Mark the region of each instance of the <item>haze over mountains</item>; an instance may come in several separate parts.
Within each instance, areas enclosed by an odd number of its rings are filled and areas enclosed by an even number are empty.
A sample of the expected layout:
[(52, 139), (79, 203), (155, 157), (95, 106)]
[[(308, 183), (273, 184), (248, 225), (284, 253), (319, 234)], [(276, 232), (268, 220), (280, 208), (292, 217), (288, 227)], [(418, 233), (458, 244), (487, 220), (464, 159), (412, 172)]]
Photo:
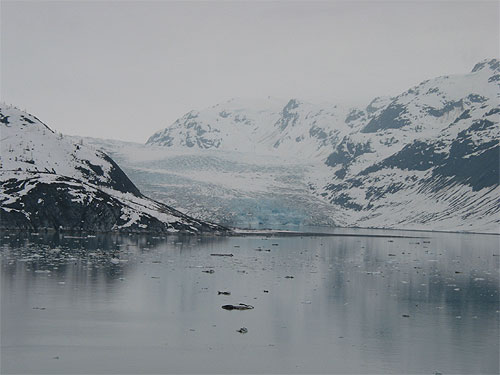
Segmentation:
[(344, 121), (350, 109), (332, 105), (325, 107), (301, 101), (297, 99), (283, 100), (268, 98), (263, 100), (235, 98), (201, 111), (190, 111), (170, 126), (152, 135), (147, 141), (147, 145), (163, 146), (177, 148), (183, 147), (191, 148), (260, 153), (272, 153), (284, 156), (294, 154), (298, 150), (305, 153), (304, 157), (309, 158), (313, 157), (326, 156), (331, 152), (331, 146), (339, 142), (343, 135), (348, 134), (351, 128)]
[(260, 100), (233, 99), (206, 109), (190, 111), (166, 128), (154, 133), (145, 144), (75, 137), (73, 141), (100, 148), (117, 160), (132, 181), (148, 195), (199, 218), (239, 226), (327, 225), (492, 232), (500, 232), (499, 144), (500, 88), (500, 63), (498, 59), (489, 59), (476, 64), (470, 73), (430, 79), (394, 97), (378, 97), (362, 108), (352, 108), (334, 104), (311, 104), (298, 99), (281, 100), (268, 97)]
[(364, 108), (348, 108), (333, 104), (327, 105), (316, 105), (295, 99), (285, 101), (271, 98), (260, 100), (233, 99), (200, 111), (190, 111), (167, 128), (157, 132), (150, 137), (146, 144), (178, 148), (183, 147), (190, 148), (261, 152), (274, 151), (282, 155), (293, 154), (299, 151), (306, 157), (330, 155), (334, 146), (345, 145), (347, 135), (360, 134), (357, 138), (368, 140), (374, 136), (379, 138), (381, 134), (401, 137), (391, 142), (392, 148), (386, 154), (414, 139), (436, 136), (450, 120), (465, 112), (475, 111), (479, 107), (498, 108), (499, 62), (495, 59), (476, 64), (470, 74), (441, 77), (426, 81), (393, 98), (388, 97), (376, 98)]

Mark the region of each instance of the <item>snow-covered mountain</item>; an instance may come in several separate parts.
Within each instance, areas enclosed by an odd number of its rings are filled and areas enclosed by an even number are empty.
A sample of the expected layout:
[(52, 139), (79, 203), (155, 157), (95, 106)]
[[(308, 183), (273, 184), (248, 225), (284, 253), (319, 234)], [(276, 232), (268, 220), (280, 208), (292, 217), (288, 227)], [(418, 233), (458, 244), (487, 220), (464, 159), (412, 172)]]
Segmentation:
[(0, 155), (0, 227), (7, 228), (41, 229), (46, 228), (72, 230), (115, 231), (198, 232), (224, 230), (224, 228), (192, 218), (163, 204), (143, 196), (137, 188), (114, 161), (104, 153), (86, 145), (75, 143), (60, 134), (57, 134), (35, 117), (12, 106), (0, 105), (1, 150)]
[(396, 227), (428, 227), (436, 229), (454, 229), (499, 232), (500, 216), (499, 161), (500, 61), (492, 58), (477, 64), (469, 74), (440, 77), (423, 82), (392, 99), (387, 105), (374, 112), (370, 119), (358, 120), (357, 130), (347, 135), (338, 143), (325, 162), (332, 167), (333, 176), (323, 189), (323, 194), (333, 205), (351, 211), (351, 221), (359, 226)]
[[(500, 64), (498, 58), (479, 62), (468, 74), (445, 76), (428, 80), (394, 97), (378, 97), (364, 108), (349, 108), (333, 105), (314, 105), (295, 99), (282, 101), (273, 99), (251, 101), (236, 99), (199, 111), (191, 111), (168, 127), (154, 134), (147, 142), (147, 146), (164, 146), (167, 152), (179, 151), (196, 153), (205, 150), (236, 151), (252, 159), (255, 154), (285, 158), (301, 157), (309, 167), (300, 175), (309, 191), (301, 190), (307, 195), (311, 194), (329, 203), (332, 221), (341, 224), (360, 226), (424, 229), (486, 231), (500, 232), (499, 147), (499, 122)], [(297, 187), (297, 178), (289, 186), (290, 191)], [(212, 182), (217, 185), (218, 179), (214, 173)]]
[(215, 149), (227, 151), (248, 152), (263, 154), (295, 155), (297, 148), (305, 152), (304, 157), (325, 157), (331, 151), (331, 147), (350, 131), (350, 124), (344, 121), (350, 114), (349, 109), (335, 105), (316, 105), (294, 99), (285, 101), (271, 98), (261, 100), (236, 98), (200, 111), (190, 111), (170, 126), (152, 135), (146, 143), (150, 145), (170, 147), (174, 149), (184, 148), (199, 149)]

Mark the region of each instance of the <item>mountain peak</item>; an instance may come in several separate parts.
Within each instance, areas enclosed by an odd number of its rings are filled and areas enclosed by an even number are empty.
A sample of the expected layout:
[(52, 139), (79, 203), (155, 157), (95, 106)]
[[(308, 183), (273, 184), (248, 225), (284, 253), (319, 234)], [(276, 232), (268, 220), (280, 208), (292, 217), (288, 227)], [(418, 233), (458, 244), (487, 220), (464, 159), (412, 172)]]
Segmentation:
[(77, 144), (70, 138), (54, 132), (34, 116), (12, 106), (0, 103), (0, 128), (2, 136), (0, 140), (0, 228), (37, 230), (45, 228), (73, 230), (108, 231), (175, 232), (180, 231), (194, 233), (217, 230), (218, 226), (200, 221), (183, 214), (170, 207), (143, 196), (134, 184), (111, 158), (103, 152), (85, 144), (81, 139)]
[(301, 103), (298, 99), (293, 98), (291, 99), (290, 99), (283, 109), (283, 113), (288, 112), (293, 109), (297, 108)]
[(477, 72), (483, 69), (488, 67), (491, 70), (496, 72), (500, 72), (500, 60), (496, 58), (492, 58), (490, 59), (486, 59), (476, 64), (472, 70), (472, 73)]
[(39, 127), (52, 133), (56, 133), (36, 117), (22, 110), (15, 106), (4, 103), (0, 103), (0, 123), (2, 127), (10, 128), (11, 126), (18, 127)]

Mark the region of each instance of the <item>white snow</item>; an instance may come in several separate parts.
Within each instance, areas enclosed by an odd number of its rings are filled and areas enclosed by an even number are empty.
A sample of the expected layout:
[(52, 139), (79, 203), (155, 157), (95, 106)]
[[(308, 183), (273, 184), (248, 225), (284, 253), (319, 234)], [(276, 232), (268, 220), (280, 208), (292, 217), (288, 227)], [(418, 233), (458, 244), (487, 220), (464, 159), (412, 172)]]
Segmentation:
[[(236, 98), (199, 111), (191, 111), (166, 128), (155, 133), (146, 145), (108, 140), (74, 137), (60, 137), (42, 126), (34, 127), (22, 116), (35, 121), (33, 117), (13, 109), (2, 107), (2, 111), (24, 127), (21, 139), (16, 129), (2, 125), (2, 170), (32, 171), (35, 166), (78, 179), (84, 178), (77, 167), (87, 167), (86, 160), (108, 172), (110, 166), (96, 149), (102, 149), (116, 160), (144, 193), (197, 217), (229, 223), (256, 225), (260, 223), (285, 223), (442, 230), (461, 230), (500, 233), (499, 185), (476, 191), (466, 184), (453, 182), (447, 178), (422, 185), (420, 181), (432, 181), (433, 166), (421, 171), (385, 167), (364, 175), (360, 173), (402, 150), (405, 146), (417, 141), (434, 145), (434, 153), (449, 154), (452, 142), (475, 121), (482, 120), (491, 109), (499, 108), (499, 83), (493, 79), (498, 70), (487, 64), (481, 69), (469, 74), (440, 77), (428, 80), (395, 97), (378, 97), (365, 108), (349, 108), (326, 103), (314, 104), (295, 99), (285, 100), (270, 98), (261, 100)], [(163, 213), (154, 202), (107, 188), (106, 192), (127, 204), (131, 211), (125, 210), (121, 215), (128, 225), (141, 222), (139, 212), (167, 221), (178, 219), (170, 213)], [(405, 109), (399, 118), (409, 120), (409, 125), (366, 133), (360, 131), (392, 104)], [(349, 208), (330, 202), (336, 197), (328, 185), (341, 185), (350, 179), (358, 179), (361, 183), (340, 192), (360, 209)], [(500, 139), (500, 126), (474, 131), (470, 139), (477, 145)], [(351, 157), (349, 165), (325, 166), (326, 159), (337, 147)], [(355, 157), (351, 146), (369, 145), (369, 151)], [(499, 123), (498, 114), (487, 116), (490, 121)], [(340, 179), (335, 173), (345, 168), (346, 175)], [(385, 193), (374, 198), (369, 192), (374, 190)], [(481, 154), (484, 150), (467, 154), (464, 159)], [(439, 182), (445, 182), (446, 189), (435, 188)], [(106, 172), (98, 182), (105, 183)], [(41, 154), (32, 152), (42, 148)]]
[[(326, 188), (330, 183), (339, 184), (400, 151), (407, 145), (417, 141), (435, 145), (435, 153), (448, 154), (453, 140), (473, 122), (482, 118), (490, 109), (499, 107), (499, 83), (489, 78), (498, 73), (487, 67), (469, 74), (439, 77), (425, 81), (396, 97), (378, 97), (365, 108), (347, 108), (326, 103), (317, 105), (297, 100), (261, 100), (235, 99), (198, 111), (192, 111), (152, 137), (147, 145), (85, 139), (97, 147), (102, 147), (117, 158), (137, 184), (147, 193), (196, 215), (252, 225), (278, 214), (277, 220), (305, 224), (327, 224), (419, 229), (464, 230), (487, 232), (500, 232), (498, 187), (474, 191), (468, 185), (456, 184), (435, 192), (432, 186), (422, 187), (417, 183), (432, 177), (432, 167), (424, 171), (411, 171), (394, 168), (384, 168), (366, 176), (361, 185), (341, 192), (363, 209), (358, 211), (329, 203), (332, 193)], [(370, 121), (380, 115), (390, 104), (404, 106), (406, 112), (400, 116), (410, 121), (411, 125), (369, 133), (360, 132)], [(348, 155), (347, 143), (355, 145), (370, 145), (370, 151), (355, 158), (346, 168), (347, 175), (341, 180), (334, 175), (342, 166), (326, 167), (324, 161), (339, 144)], [(476, 132), (471, 139), (477, 145), (500, 138), (500, 127)], [(402, 190), (387, 193), (376, 199), (367, 196), (368, 189), (385, 190), (395, 184)], [(458, 119), (466, 109), (470, 118)], [(498, 115), (488, 118), (498, 123)], [(474, 102), (475, 95), (485, 102)], [(323, 139), (316, 136), (321, 132), (327, 136)], [(484, 151), (465, 156), (471, 157)]]
[[(84, 204), (97, 200), (103, 201), (102, 193), (106, 194), (110, 202), (102, 202), (110, 205), (113, 198), (120, 201), (121, 219), (126, 223), (114, 226), (118, 230), (136, 225), (140, 228), (147, 229), (145, 224), (141, 222), (142, 218), (155, 218), (168, 225), (168, 231), (179, 231), (173, 227), (178, 224), (184, 225), (187, 230), (197, 231), (194, 226), (195, 220), (148, 198), (130, 193), (125, 193), (112, 188), (116, 183), (110, 173), (114, 167), (102, 152), (80, 140), (76, 140), (55, 133), (33, 116), (11, 106), (0, 104), (0, 118), (1, 140), (0, 147), (0, 199), (1, 209), (7, 212), (19, 211), (29, 218), (30, 213), (13, 207), (23, 206), (22, 198), (39, 184), (64, 184), (59, 189), (64, 189), (72, 197), (71, 201), (76, 204)], [(16, 189), (8, 189), (9, 181), (16, 181)], [(38, 198), (37, 203), (42, 204), (45, 200)]]

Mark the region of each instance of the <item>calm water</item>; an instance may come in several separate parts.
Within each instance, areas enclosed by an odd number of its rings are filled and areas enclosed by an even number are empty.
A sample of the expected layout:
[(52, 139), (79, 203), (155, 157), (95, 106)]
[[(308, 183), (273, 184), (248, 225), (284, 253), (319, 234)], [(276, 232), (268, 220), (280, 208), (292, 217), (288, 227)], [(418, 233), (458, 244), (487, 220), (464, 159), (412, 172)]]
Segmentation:
[[(89, 238), (68, 238), (61, 235), (23, 235), (3, 233), (1, 240), (1, 373), (346, 373), (499, 373), (499, 236), (425, 233), (414, 232), (409, 234), (426, 238), (319, 237), (191, 237), (101, 236)], [(254, 305), (255, 309), (246, 311), (225, 311), (220, 306), (239, 303)], [(233, 253), (234, 257), (214, 257), (210, 253)], [(389, 233), (385, 232), (347, 230), (351, 233)], [(249, 330), (245, 335), (236, 331), (243, 327)], [(228, 291), (232, 295), (219, 295), (217, 291)]]

